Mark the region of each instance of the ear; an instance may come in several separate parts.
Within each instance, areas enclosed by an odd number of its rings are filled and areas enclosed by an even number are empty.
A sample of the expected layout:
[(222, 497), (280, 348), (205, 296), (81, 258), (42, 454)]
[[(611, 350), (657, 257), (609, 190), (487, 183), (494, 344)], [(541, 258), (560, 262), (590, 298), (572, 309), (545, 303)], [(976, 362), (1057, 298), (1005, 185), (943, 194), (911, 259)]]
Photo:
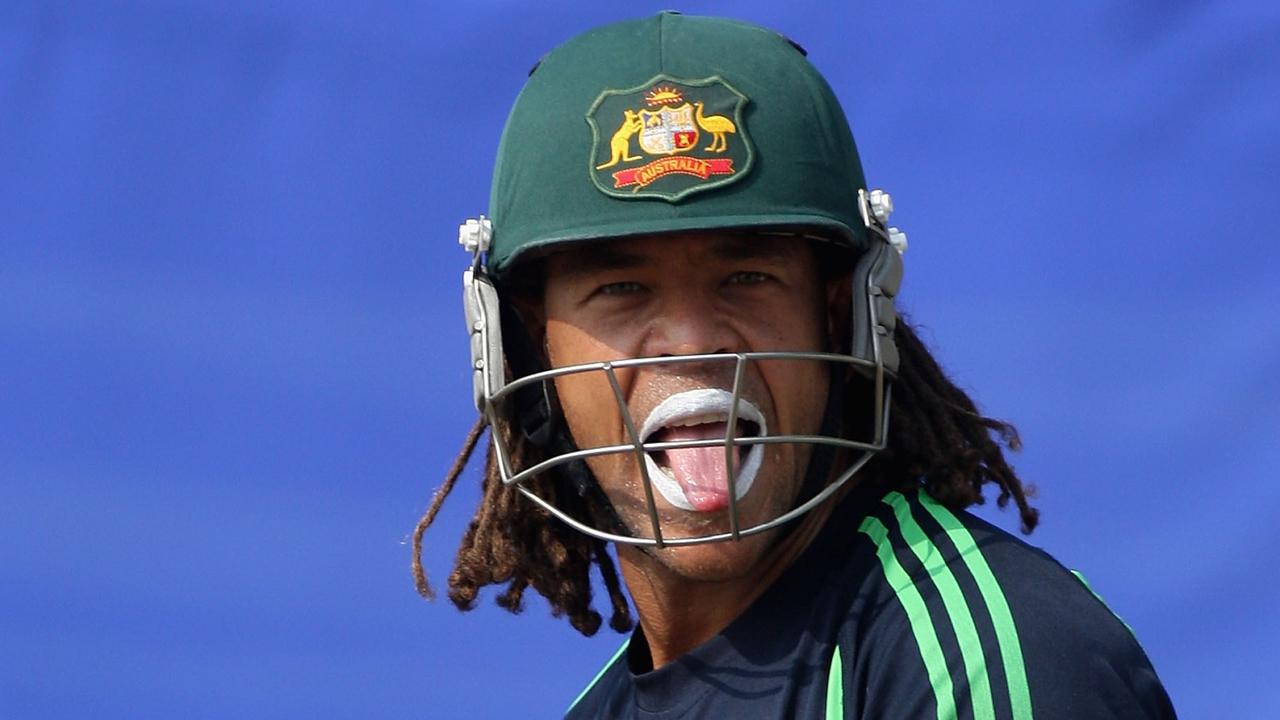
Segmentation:
[(825, 295), (827, 326), (828, 352), (847, 353), (851, 345), (852, 277), (849, 272), (840, 272), (825, 281)]

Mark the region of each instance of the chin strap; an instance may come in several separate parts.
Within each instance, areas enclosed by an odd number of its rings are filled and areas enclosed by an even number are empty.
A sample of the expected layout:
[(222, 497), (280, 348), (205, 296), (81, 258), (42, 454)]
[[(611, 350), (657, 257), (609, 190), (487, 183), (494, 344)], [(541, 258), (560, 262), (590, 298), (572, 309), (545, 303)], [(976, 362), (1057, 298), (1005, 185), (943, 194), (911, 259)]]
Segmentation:
[[(535, 386), (531, 385), (517, 390), (510, 399), (510, 412), (506, 415), (513, 417), (520, 431), (528, 441), (540, 448), (549, 448), (555, 433), (559, 414), (551, 396), (554, 391), (549, 389), (549, 383), (544, 382)], [(500, 302), (501, 329), (507, 363), (510, 368), (512, 377), (516, 378), (542, 371), (546, 369), (521, 317), (511, 302)]]

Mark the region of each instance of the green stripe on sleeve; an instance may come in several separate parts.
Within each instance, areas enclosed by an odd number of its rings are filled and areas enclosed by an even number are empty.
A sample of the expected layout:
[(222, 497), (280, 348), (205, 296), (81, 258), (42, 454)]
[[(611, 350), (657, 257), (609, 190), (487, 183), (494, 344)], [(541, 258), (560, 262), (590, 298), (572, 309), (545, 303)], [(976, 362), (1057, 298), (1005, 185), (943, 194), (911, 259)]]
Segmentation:
[(888, 538), (888, 531), (876, 517), (866, 517), (859, 527), (859, 531), (869, 536), (876, 545), (876, 554), (883, 568), (887, 581), (894, 591), (907, 616), (932, 687), (939, 720), (950, 720), (957, 717), (956, 707), (950, 675), (945, 663), (943, 653), (923, 599), (910, 578), (898, 561)]
[(1025, 666), (1016, 627), (1005, 595), (971, 534), (953, 513), (922, 491), (918, 495), (921, 503), (945, 531), (973, 576), (990, 613), (1000, 649), (1005, 676), (1007, 680), (1012, 711), (1015, 720), (1029, 720), (1033, 717), (1031, 701)]
[(884, 498), (884, 502), (892, 507), (904, 538), (912, 551), (919, 560), (938, 589), (958, 640), (968, 682), (975, 720), (994, 720), (995, 716), (990, 682), (977, 629), (960, 587), (938, 548), (936, 548), (912, 515), (910, 505), (903, 495), (893, 491)]
[(577, 696), (566, 711), (566, 714), (572, 711), (575, 706), (582, 700), (599, 681), (602, 677), (626, 651), (629, 645), (630, 637), (628, 637), (610, 659), (597, 673), (586, 687)]
[(1069, 571), (1095, 598), (1100, 603), (1122, 624), (1136, 639), (1136, 635), (1126, 621), (1118, 615), (1094, 589), (1082, 573), (1073, 569)]
[(828, 678), (825, 720), (843, 720), (844, 716), (843, 703), (843, 680), (842, 663), (838, 644), (834, 650)]

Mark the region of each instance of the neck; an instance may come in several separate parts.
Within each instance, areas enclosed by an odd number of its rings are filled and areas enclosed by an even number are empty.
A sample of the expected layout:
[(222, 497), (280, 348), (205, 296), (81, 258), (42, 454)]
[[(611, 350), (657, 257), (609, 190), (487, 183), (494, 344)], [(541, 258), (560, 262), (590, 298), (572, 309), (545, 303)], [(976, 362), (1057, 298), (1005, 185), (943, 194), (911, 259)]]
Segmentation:
[(833, 503), (827, 502), (809, 512), (785, 536), (774, 530), (730, 544), (742, 546), (725, 551), (745, 557), (745, 568), (738, 572), (705, 574), (680, 570), (681, 564), (673, 556), (696, 548), (702, 552), (721, 543), (659, 550), (642, 549), (634, 546), (618, 546), (618, 557), (624, 579), (637, 610), (655, 669), (667, 664), (715, 636), (743, 613), (810, 545), (831, 514)]

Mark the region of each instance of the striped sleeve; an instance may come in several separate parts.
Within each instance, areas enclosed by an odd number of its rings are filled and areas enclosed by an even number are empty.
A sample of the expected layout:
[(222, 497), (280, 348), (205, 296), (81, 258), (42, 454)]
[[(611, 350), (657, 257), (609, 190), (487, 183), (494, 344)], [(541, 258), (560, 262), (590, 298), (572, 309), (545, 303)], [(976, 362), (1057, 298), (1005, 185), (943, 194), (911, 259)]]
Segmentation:
[[(875, 601), (867, 607), (874, 620), (861, 626), (862, 637), (841, 640), (858, 655), (842, 663), (857, 676), (847, 678), (847, 688), (859, 701), (845, 704), (846, 717), (973, 718), (977, 720), (1083, 717), (1173, 717), (1162, 687), (1137, 687), (1123, 681), (1124, 673), (1093, 673), (1087, 669), (1096, 665), (1151, 667), (1127, 630), (1111, 644), (1111, 626), (1122, 627), (1108, 611), (1089, 606), (1081, 613), (1080, 598), (1100, 606), (1076, 578), (1044, 554), (965, 513), (954, 513), (923, 493), (909, 496), (894, 492), (885, 496), (877, 509), (862, 520), (857, 530), (873, 546), (879, 583)], [(1080, 642), (1080, 636), (1099, 637), (1100, 632), (1108, 642)], [(1154, 710), (1133, 713), (1134, 707)]]
[(872, 660), (870, 672), (892, 684), (898, 691), (867, 699), (874, 704), (886, 704), (886, 712), (911, 707), (916, 717), (1024, 720), (1032, 716), (1020, 643), (1001, 589), (968, 530), (948, 511), (925, 496), (910, 499), (897, 492), (885, 495), (882, 511), (865, 517), (858, 530), (872, 540), (887, 589), (881, 620), (871, 630), (880, 636), (863, 645), (891, 656)]

